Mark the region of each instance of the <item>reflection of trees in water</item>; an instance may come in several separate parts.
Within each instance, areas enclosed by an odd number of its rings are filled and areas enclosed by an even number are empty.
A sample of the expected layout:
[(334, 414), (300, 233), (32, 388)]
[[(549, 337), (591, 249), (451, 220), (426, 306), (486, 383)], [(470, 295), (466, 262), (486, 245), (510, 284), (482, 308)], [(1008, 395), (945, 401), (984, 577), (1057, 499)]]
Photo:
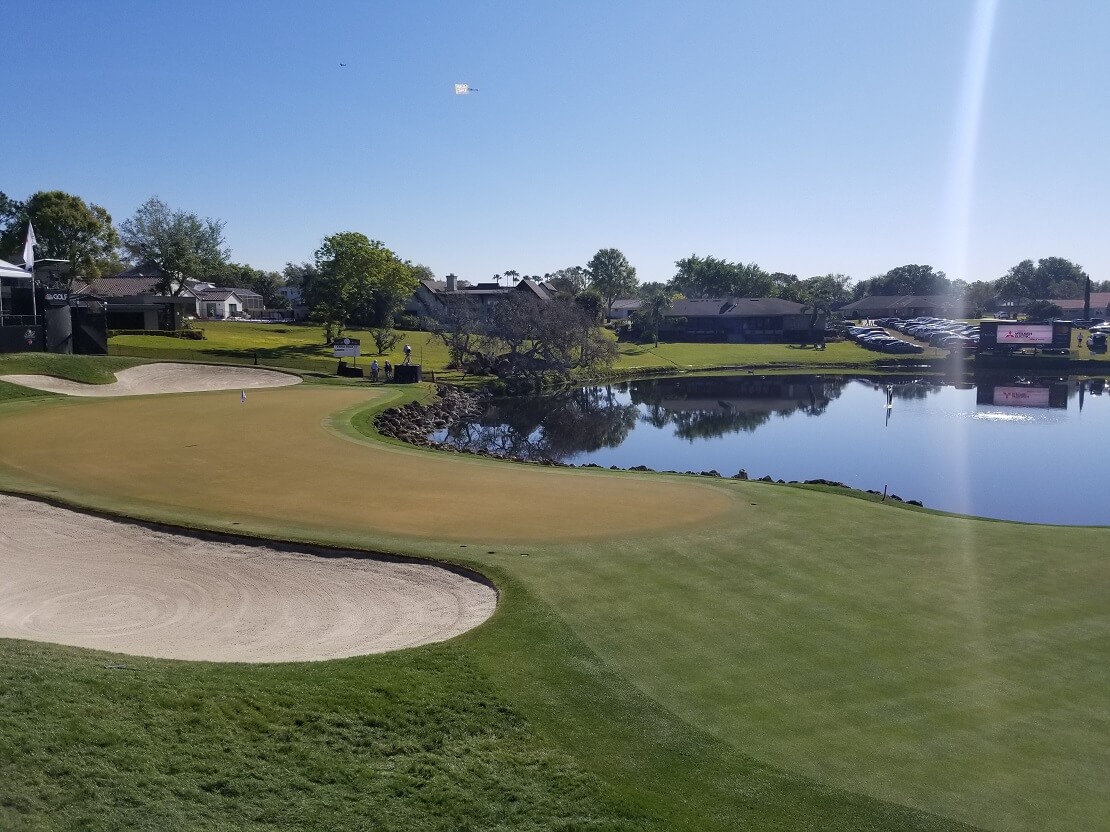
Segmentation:
[(894, 399), (911, 400), (920, 400), (937, 393), (947, 385), (918, 378), (889, 377), (876, 379), (872, 378), (858, 379), (874, 389), (885, 393), (889, 391)]
[(494, 400), (478, 422), (451, 426), (444, 441), (459, 449), (480, 450), (535, 461), (550, 459), (560, 461), (577, 454), (620, 445), (636, 423), (635, 405), (619, 403), (613, 388), (581, 388), (550, 396)]
[(820, 378), (808, 376), (723, 376), (649, 380), (631, 383), (630, 390), (632, 401), (642, 406), (641, 420), (657, 428), (673, 426), (676, 436), (689, 440), (718, 437), (727, 433), (752, 432), (776, 415), (783, 417), (799, 412), (809, 416), (822, 415), (833, 400), (839, 397), (849, 380), (841, 377)]

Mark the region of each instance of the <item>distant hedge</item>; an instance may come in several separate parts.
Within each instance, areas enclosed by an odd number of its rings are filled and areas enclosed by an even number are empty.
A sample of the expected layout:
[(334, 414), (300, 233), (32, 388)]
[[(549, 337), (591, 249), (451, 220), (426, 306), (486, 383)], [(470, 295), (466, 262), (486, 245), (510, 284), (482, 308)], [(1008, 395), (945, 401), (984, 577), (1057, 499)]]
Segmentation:
[(205, 340), (204, 331), (199, 329), (181, 330), (174, 330), (170, 331), (162, 330), (146, 330), (124, 329), (117, 329), (108, 331), (109, 337), (120, 335), (156, 336), (171, 337), (193, 340)]

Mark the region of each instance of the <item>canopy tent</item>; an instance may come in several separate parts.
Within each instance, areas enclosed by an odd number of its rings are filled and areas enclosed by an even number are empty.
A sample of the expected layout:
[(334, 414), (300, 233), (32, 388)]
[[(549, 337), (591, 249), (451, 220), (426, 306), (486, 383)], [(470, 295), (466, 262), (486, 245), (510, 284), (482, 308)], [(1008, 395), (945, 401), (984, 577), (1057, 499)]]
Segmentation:
[[(25, 279), (23, 280), (32, 281), (33, 276), (31, 272), (20, 267), (0, 259), (0, 285), (6, 280)], [(4, 311), (3, 290), (4, 289), (0, 288), (0, 321), (3, 320)]]
[(23, 278), (28, 280), (32, 278), (32, 273), (20, 267), (0, 259), (0, 278)]

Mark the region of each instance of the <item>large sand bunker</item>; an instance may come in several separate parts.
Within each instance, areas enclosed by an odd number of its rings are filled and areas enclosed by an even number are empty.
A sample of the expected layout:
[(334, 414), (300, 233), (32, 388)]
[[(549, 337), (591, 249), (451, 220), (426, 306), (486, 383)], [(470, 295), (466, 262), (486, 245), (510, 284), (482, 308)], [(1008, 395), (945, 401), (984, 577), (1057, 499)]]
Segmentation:
[(309, 661), (381, 652), (444, 640), (476, 626), (493, 614), (497, 593), (486, 584), (433, 564), (379, 560), (365, 557), (323, 556), (192, 538), (88, 515), (0, 494), (0, 637), (29, 639), (159, 658), (244, 662)]
[(109, 384), (88, 384), (42, 375), (21, 375), (17, 374), (0, 376), (2, 380), (49, 392), (85, 397), (108, 397), (168, 393), (200, 392), (218, 390), (264, 388), (287, 386), (299, 383), (301, 379), (295, 375), (260, 368), (194, 364), (157, 363), (136, 366), (116, 372), (117, 381)]

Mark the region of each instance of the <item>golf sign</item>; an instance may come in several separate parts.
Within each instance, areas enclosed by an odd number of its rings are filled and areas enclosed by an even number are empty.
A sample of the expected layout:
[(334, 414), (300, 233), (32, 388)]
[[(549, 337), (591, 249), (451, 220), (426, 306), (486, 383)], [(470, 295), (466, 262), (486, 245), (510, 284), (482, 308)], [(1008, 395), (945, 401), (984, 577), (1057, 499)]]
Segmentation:
[(333, 357), (356, 357), (361, 354), (360, 347), (360, 340), (353, 338), (338, 338), (333, 341)]

